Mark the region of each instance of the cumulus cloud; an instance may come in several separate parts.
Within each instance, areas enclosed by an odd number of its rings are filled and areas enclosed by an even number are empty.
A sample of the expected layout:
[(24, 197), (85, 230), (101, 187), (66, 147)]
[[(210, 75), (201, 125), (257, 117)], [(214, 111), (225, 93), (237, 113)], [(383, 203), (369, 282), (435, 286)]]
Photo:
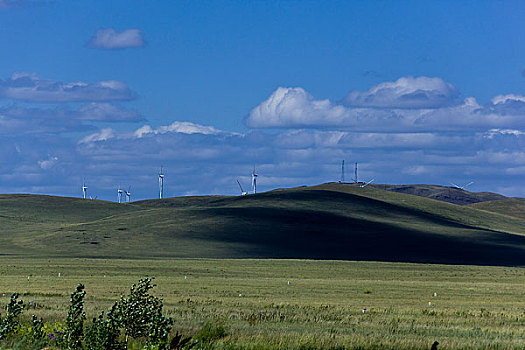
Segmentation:
[(336, 105), (328, 100), (317, 100), (311, 95), (301, 88), (289, 88), (279, 87), (270, 97), (252, 110), (246, 122), (249, 127), (282, 127), (305, 126), (340, 125), (348, 122), (351, 117), (351, 111), (344, 106)]
[(87, 44), (88, 46), (97, 48), (108, 49), (118, 49), (138, 47), (142, 47), (145, 43), (142, 33), (139, 29), (129, 29), (119, 32), (112, 28), (99, 29)]
[[(415, 84), (398, 84), (403, 79), (400, 79), (394, 83), (383, 83), (369, 90), (369, 95), (376, 91), (376, 96), (382, 96), (383, 104), (373, 97), (369, 101), (370, 107), (351, 107), (326, 100), (318, 100), (301, 88), (286, 88), (280, 87), (267, 99), (253, 109), (246, 121), (247, 126), (254, 128), (330, 128), (344, 129), (359, 132), (406, 132), (480, 130), (497, 127), (513, 128), (522, 125), (525, 111), (525, 103), (520, 100), (518, 96), (512, 95), (497, 98), (490, 106), (480, 106), (472, 96), (460, 101), (456, 99), (453, 87), (439, 78), (422, 78), (403, 78)], [(428, 86), (424, 92), (413, 94), (417, 87), (423, 92), (423, 86)], [(398, 92), (397, 85), (411, 87)], [(387, 109), (388, 105), (395, 106)], [(403, 98), (409, 94), (410, 98)], [(362, 98), (356, 95), (356, 99)]]
[(366, 92), (352, 91), (345, 97), (344, 101), (346, 105), (354, 107), (397, 108), (437, 108), (455, 105), (459, 103), (459, 91), (451, 84), (446, 82), (439, 78), (421, 77), (403, 77), (394, 82), (384, 82), (373, 87)]
[(0, 99), (6, 99), (19, 100), (33, 102), (63, 102), (96, 101), (131, 100), (136, 98), (136, 93), (130, 90), (126, 84), (122, 82), (114, 80), (102, 81), (94, 83), (87, 83), (82, 81), (66, 83), (57, 81), (45, 80), (40, 79), (35, 73), (14, 73), (9, 79), (4, 80), (0, 80)]

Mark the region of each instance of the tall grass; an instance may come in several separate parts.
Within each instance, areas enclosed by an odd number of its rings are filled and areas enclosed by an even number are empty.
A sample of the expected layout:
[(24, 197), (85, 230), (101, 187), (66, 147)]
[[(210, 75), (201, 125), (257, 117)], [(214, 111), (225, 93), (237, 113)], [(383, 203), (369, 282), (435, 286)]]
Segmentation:
[[(175, 259), (140, 260), (0, 258), (0, 305), (5, 305), (10, 292), (19, 291), (27, 302), (32, 299), (36, 308), (25, 311), (25, 321), (29, 322), (31, 312), (49, 322), (64, 320), (70, 292), (79, 281), (86, 285), (86, 311), (89, 319), (106, 309), (139, 278), (146, 275), (156, 276), (156, 295), (164, 299), (165, 312), (175, 320), (174, 330), (195, 337), (208, 326), (208, 334), (220, 334), (201, 347), (220, 349), (426, 349), (437, 339), (442, 349), (523, 349), (525, 345), (525, 300), (523, 296), (525, 269), (519, 268), (360, 262), (290, 260), (221, 260)], [(361, 313), (366, 306), (368, 313)]]

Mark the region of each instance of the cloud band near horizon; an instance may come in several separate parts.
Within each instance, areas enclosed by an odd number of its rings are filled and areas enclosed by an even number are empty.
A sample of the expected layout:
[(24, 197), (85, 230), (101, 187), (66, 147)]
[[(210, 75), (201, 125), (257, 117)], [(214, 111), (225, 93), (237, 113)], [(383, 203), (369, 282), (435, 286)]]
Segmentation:
[[(81, 195), (79, 182), (85, 177), (90, 183), (90, 190), (100, 198), (113, 200), (114, 187), (119, 184), (133, 186), (135, 199), (155, 197), (157, 183), (155, 175), (162, 164), (166, 171), (166, 193), (170, 195), (209, 194), (237, 194), (237, 178), (247, 186), (254, 162), (260, 175), (260, 190), (339, 180), (340, 160), (359, 161), (362, 179), (375, 178), (377, 182), (394, 183), (424, 183), (475, 182), (474, 190), (488, 190), (516, 196), (525, 196), (522, 179), (525, 174), (525, 97), (514, 94), (499, 95), (483, 106), (472, 97), (463, 98), (457, 88), (439, 78), (409, 77), (379, 84), (363, 92), (353, 91), (337, 102), (317, 99), (302, 88), (279, 88), (252, 110), (246, 120), (249, 129), (241, 134), (173, 118), (164, 127), (139, 124), (145, 118), (137, 112), (113, 102), (130, 100), (137, 95), (122, 82), (66, 83), (40, 80), (36, 75), (19, 74), (0, 82), (0, 97), (9, 103), (0, 107), (0, 125), (5, 131), (0, 141), (0, 192), (25, 192), (70, 195)], [(72, 108), (68, 104), (80, 101), (88, 102)], [(56, 105), (43, 108), (42, 103)]]

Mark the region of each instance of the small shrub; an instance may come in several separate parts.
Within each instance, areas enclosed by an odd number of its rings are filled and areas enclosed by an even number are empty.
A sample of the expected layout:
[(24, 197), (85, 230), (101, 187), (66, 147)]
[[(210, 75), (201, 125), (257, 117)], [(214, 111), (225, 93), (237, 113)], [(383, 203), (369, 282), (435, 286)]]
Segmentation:
[(24, 306), (22, 300), (18, 300), (18, 293), (12, 293), (9, 304), (7, 306), (7, 315), (2, 319), (0, 314), (0, 340), (5, 338), (11, 333), (13, 333), (19, 324), (18, 320), (18, 316), (23, 313)]

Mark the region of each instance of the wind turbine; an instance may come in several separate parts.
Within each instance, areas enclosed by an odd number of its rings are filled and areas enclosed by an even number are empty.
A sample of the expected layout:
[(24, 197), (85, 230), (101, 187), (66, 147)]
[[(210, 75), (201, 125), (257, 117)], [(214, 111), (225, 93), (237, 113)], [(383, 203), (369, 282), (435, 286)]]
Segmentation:
[(131, 195), (130, 188), (132, 186), (129, 186), (127, 191), (125, 191), (126, 198), (126, 202), (128, 202), (129, 204)]
[(122, 195), (123, 191), (120, 187), (120, 186), (119, 184), (117, 192), (118, 194), (118, 203), (122, 203)]
[(453, 186), (454, 187), (461, 190), (466, 190), (464, 189), (474, 183), (473, 181), (471, 182), (470, 182), (467, 184), (463, 186), (458, 186), (457, 184), (451, 183)]
[(240, 182), (239, 181), (238, 179), (237, 182), (240, 188), (241, 192), (242, 197), (243, 196), (248, 194), (247, 193), (246, 190), (245, 192)]
[(253, 194), (257, 193), (257, 180), (258, 174), (256, 174), (255, 169), (255, 165), (252, 174), (252, 192)]
[(159, 179), (159, 198), (162, 199), (163, 197), (163, 187), (164, 177), (162, 165), (160, 171), (158, 175)]
[(367, 186), (375, 180), (373, 179), (369, 181), (368, 182), (361, 185), (359, 186), (362, 188), (366, 187)]
[(341, 171), (341, 178), (340, 183), (344, 183), (345, 179), (345, 173), (344, 160), (342, 160)]
[(85, 185), (85, 181), (83, 181), (82, 189), (83, 193), (83, 199), (86, 199), (87, 197), (87, 191), (88, 187)]
[(359, 163), (355, 162), (355, 175), (354, 180), (353, 178), (354, 183), (358, 183), (358, 164)]

